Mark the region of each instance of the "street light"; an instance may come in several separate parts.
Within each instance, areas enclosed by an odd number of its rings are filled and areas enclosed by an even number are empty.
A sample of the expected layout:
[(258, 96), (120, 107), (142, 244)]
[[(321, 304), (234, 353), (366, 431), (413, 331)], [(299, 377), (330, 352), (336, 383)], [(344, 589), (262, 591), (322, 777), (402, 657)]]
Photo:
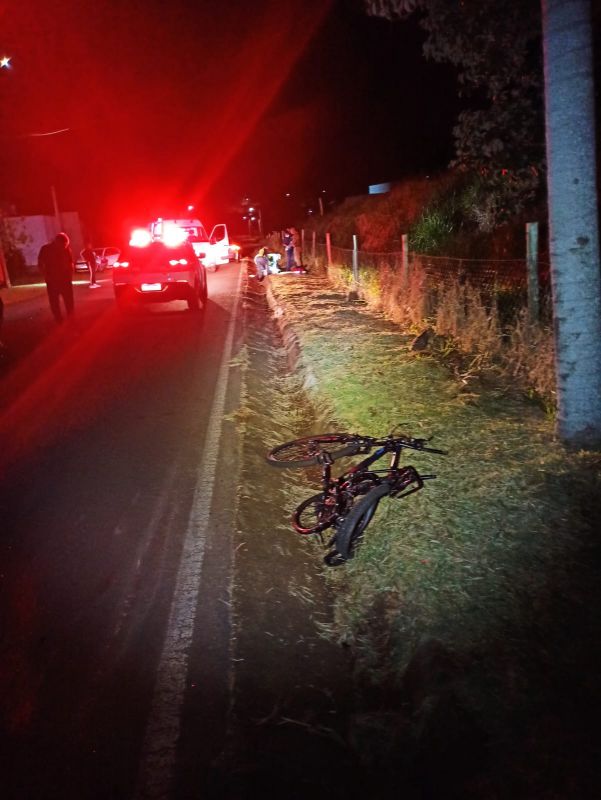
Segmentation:
[(7, 69), (11, 68), (11, 57), (7, 56), (3, 56), (5, 57), (0, 58), (0, 68)]

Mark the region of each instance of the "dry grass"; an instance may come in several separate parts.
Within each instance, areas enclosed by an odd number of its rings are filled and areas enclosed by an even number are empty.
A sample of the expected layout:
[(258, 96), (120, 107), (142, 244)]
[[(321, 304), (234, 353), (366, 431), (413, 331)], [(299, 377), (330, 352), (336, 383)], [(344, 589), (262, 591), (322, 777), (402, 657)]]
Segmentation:
[[(383, 257), (375, 268), (361, 267), (359, 271), (359, 295), (373, 311), (382, 312), (403, 330), (414, 332), (431, 326), (438, 335), (449, 340), (446, 347), (462, 353), (464, 357), (478, 356), (478, 360), (470, 359), (473, 364), (480, 363), (486, 368), (493, 367), (498, 375), (514, 388), (539, 399), (547, 410), (552, 411), (555, 404), (555, 385), (552, 330), (546, 324), (529, 322), (526, 308), (515, 311), (509, 321), (503, 321), (499, 312), (496, 292), (484, 291), (450, 274), (443, 280), (434, 281), (419, 265), (414, 264), (405, 272), (397, 263)], [(333, 285), (344, 292), (354, 287), (352, 271), (348, 266), (332, 265), (327, 272)]]

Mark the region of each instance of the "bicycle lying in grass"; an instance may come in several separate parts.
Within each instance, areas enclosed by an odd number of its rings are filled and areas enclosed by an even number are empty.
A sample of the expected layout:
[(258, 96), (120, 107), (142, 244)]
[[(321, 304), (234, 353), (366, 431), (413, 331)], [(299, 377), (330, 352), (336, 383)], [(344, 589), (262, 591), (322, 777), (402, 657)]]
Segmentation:
[[(385, 437), (379, 438), (347, 433), (327, 433), (299, 439), (273, 447), (266, 456), (269, 464), (281, 467), (306, 467), (318, 465), (322, 467), (322, 491), (302, 502), (292, 514), (293, 528), (301, 535), (320, 534), (331, 527), (335, 533), (326, 545), (331, 549), (323, 559), (330, 566), (338, 566), (353, 557), (357, 544), (373, 517), (381, 499), (386, 496), (402, 498), (423, 488), (424, 482), (436, 478), (434, 474), (421, 474), (411, 465), (401, 465), (401, 453), (406, 449), (443, 455), (447, 451), (426, 447), (427, 439), (419, 439), (401, 435), (395, 437), (394, 432)], [(332, 477), (332, 465), (337, 459), (370, 453), (375, 448), (374, 452), (337, 478)], [(388, 453), (392, 454), (388, 469), (370, 469), (373, 464)]]

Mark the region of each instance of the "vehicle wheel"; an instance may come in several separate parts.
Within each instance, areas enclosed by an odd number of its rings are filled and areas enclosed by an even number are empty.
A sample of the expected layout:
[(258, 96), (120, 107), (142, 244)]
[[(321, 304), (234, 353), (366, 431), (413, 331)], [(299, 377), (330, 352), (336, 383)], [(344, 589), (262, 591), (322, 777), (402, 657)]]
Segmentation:
[(200, 300), (203, 306), (206, 306), (208, 298), (208, 290), (207, 286), (206, 275), (203, 281), (200, 292)]
[(343, 434), (327, 433), (299, 439), (277, 446), (269, 451), (267, 455), (267, 461), (274, 466), (285, 467), (302, 467), (315, 465), (319, 463), (321, 454), (327, 452), (333, 460), (347, 456), (357, 454), (359, 447), (359, 437), (353, 434)]
[(299, 505), (293, 514), (292, 520), (294, 528), (298, 534), (307, 535), (320, 532), (328, 528), (332, 523), (335, 505), (329, 505), (327, 501), (327, 495), (320, 493), (309, 498)]
[(355, 504), (346, 518), (340, 523), (336, 532), (335, 543), (335, 549), (345, 561), (352, 558), (358, 541), (371, 521), (382, 498), (391, 493), (391, 486), (387, 483), (383, 483), (374, 488)]
[(198, 286), (195, 286), (191, 291), (187, 299), (188, 306), (189, 310), (196, 313), (200, 311), (201, 307), (200, 303), (199, 290)]
[(117, 306), (119, 310), (123, 312), (130, 310), (132, 305), (130, 296), (125, 290), (121, 289), (115, 291), (115, 297)]

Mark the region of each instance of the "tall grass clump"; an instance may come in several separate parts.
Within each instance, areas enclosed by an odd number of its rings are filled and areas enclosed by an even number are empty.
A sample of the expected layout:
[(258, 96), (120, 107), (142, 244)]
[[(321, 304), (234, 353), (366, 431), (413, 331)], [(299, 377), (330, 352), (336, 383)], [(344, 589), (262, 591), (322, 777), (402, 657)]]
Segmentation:
[(512, 377), (524, 385), (530, 387), (535, 395), (542, 400), (543, 404), (550, 410), (555, 406), (556, 390), (554, 352), (554, 340), (551, 328), (547, 325), (533, 322), (529, 319), (527, 309), (524, 309), (518, 317), (510, 335), (510, 343), (505, 354), (506, 369)]
[(466, 353), (486, 354), (492, 359), (499, 358), (503, 352), (502, 339), (495, 297), (487, 301), (483, 297), (481, 291), (468, 284), (453, 280), (440, 291), (438, 303), (434, 313), (434, 328), (439, 335), (452, 337), (455, 344)]

